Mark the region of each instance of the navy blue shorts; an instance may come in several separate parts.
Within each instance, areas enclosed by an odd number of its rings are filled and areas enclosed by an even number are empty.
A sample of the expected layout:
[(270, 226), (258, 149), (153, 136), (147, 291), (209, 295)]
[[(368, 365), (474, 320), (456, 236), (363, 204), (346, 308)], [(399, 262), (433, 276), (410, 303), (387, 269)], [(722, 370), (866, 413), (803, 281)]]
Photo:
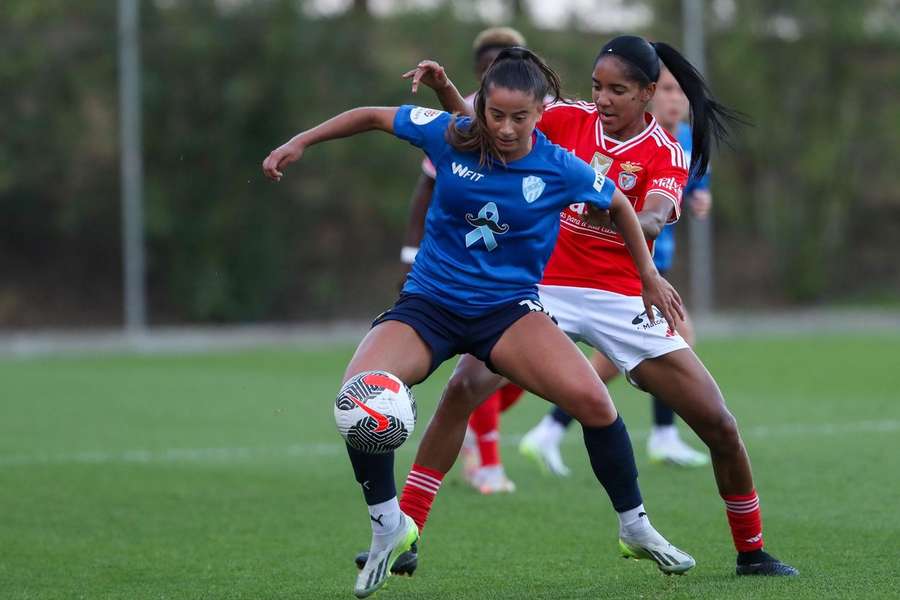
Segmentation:
[(517, 300), (502, 306), (482, 316), (467, 318), (445, 308), (424, 296), (411, 294), (402, 294), (394, 306), (377, 317), (373, 322), (372, 327), (389, 320), (400, 321), (412, 327), (431, 349), (432, 357), (429, 375), (448, 359), (458, 354), (471, 354), (486, 364), (491, 370), (495, 371), (490, 361), (490, 353), (504, 332), (515, 322), (531, 312), (542, 312), (549, 315), (538, 300), (530, 298)]

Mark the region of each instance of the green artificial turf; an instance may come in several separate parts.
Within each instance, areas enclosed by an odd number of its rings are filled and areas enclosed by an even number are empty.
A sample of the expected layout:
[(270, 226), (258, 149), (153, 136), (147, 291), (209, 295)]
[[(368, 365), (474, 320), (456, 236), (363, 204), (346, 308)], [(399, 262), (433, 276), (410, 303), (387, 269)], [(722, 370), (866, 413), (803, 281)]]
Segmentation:
[[(369, 526), (363, 500), (333, 425), (332, 401), (352, 347), (317, 351), (276, 349), (214, 354), (74, 357), (0, 361), (0, 599), (183, 599), (352, 598), (354, 552), (368, 546)], [(658, 530), (697, 559), (697, 567), (684, 577), (663, 577), (651, 563), (622, 560), (616, 553), (616, 518), (590, 470), (577, 426), (569, 433), (562, 451), (574, 474), (566, 480), (543, 477), (515, 450), (515, 440), (540, 418), (548, 405), (529, 395), (502, 418), (504, 461), (519, 490), (513, 495), (481, 497), (463, 485), (456, 470), (448, 475), (422, 539), (419, 570), (413, 578), (392, 578), (376, 598), (698, 598), (721, 599), (762, 598), (897, 598), (900, 594), (897, 564), (900, 554), (900, 337), (812, 336), (702, 342), (698, 351), (718, 380), (740, 424), (752, 458), (768, 549), (801, 570), (799, 579), (735, 578), (733, 546), (710, 469), (682, 470), (648, 463), (644, 447), (650, 412), (647, 398), (620, 380), (610, 387), (634, 439), (645, 503)], [(415, 388), (421, 416), (415, 436), (397, 455), (397, 477), (401, 485), (417, 442), (450, 370), (447, 364), (426, 383)]]

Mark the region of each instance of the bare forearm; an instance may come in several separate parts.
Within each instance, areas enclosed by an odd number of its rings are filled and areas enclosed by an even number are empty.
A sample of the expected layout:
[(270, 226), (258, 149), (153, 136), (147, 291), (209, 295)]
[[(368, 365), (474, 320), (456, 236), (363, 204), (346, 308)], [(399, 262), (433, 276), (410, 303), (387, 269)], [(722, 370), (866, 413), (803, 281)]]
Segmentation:
[(653, 240), (657, 238), (666, 224), (666, 219), (657, 213), (643, 211), (636, 214), (644, 236), (648, 240)]
[(435, 90), (438, 99), (444, 109), (449, 112), (471, 116), (472, 112), (471, 107), (466, 103), (464, 98), (452, 82), (448, 81), (447, 85), (439, 89)]
[(422, 173), (419, 178), (411, 201), (409, 217), (404, 240), (404, 246), (413, 247), (418, 247), (424, 234), (424, 222), (434, 187), (434, 179)]
[(299, 145), (305, 148), (323, 142), (350, 136), (372, 130), (392, 131), (392, 120), (396, 109), (389, 108), (363, 107), (353, 109), (342, 113), (310, 129), (296, 135), (287, 143), (293, 145)]

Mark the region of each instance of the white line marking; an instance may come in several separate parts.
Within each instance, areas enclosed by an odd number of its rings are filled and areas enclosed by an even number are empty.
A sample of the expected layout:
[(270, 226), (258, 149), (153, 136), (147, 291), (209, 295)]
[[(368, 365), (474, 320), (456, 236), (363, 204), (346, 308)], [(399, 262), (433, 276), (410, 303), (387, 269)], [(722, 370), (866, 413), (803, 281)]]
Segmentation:
[[(52, 454), (18, 455), (0, 455), (0, 467), (27, 466), (62, 464), (144, 464), (250, 462), (265, 459), (294, 458), (316, 458), (344, 453), (344, 444), (335, 442), (299, 444), (280, 447), (194, 448), (173, 448), (161, 450), (132, 450), (116, 452), (96, 451)], [(830, 436), (864, 432), (871, 433), (894, 433), (900, 431), (900, 420), (880, 420), (845, 423), (760, 425), (744, 428), (742, 432), (744, 438), (759, 438), (793, 436)], [(505, 435), (502, 442), (504, 446), (518, 445), (521, 435)], [(636, 439), (645, 439), (649, 433), (648, 429), (631, 431), (631, 436)], [(567, 436), (565, 443), (580, 444), (580, 436)], [(409, 446), (403, 451), (412, 451)]]

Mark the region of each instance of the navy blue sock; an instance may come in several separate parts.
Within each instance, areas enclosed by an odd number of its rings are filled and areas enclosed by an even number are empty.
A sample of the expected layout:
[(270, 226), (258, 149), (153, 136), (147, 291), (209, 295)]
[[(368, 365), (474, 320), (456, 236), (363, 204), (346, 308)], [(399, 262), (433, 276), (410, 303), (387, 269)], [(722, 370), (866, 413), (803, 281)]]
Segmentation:
[(394, 478), (394, 452), (383, 454), (368, 454), (357, 450), (347, 445), (348, 454), (357, 480), (361, 485), (367, 505), (374, 505), (389, 500), (397, 495)]
[(653, 409), (653, 423), (657, 426), (663, 426), (674, 425), (675, 415), (674, 411), (660, 400), (654, 396), (651, 396)]
[(558, 406), (554, 406), (550, 412), (550, 416), (564, 427), (568, 427), (572, 421), (574, 419), (560, 408)]
[(623, 421), (620, 416), (607, 427), (594, 428), (583, 426), (583, 435), (585, 444), (595, 476), (605, 489), (616, 511), (623, 512), (637, 507), (643, 503), (637, 480), (638, 473), (630, 439)]

